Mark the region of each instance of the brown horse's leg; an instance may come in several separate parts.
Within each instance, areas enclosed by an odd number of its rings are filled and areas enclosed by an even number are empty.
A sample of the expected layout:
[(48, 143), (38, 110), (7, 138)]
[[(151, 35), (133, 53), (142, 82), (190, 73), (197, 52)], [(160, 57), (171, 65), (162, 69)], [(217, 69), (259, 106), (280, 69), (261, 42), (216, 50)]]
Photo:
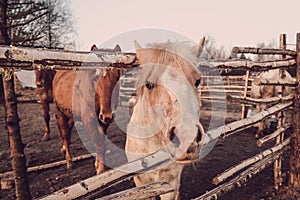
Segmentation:
[(105, 152), (106, 148), (105, 141), (105, 134), (104, 134), (106, 131), (102, 129), (103, 128), (99, 126), (98, 129), (99, 130), (98, 133), (97, 132), (95, 136), (92, 136), (93, 140), (94, 140), (94, 144), (96, 151), (97, 156), (96, 157), (95, 164), (96, 174), (99, 174), (105, 171), (105, 164), (104, 166), (105, 158)]
[(68, 129), (71, 131), (74, 125), (74, 121), (73, 118), (70, 118), (68, 121)]
[(58, 125), (60, 134), (62, 138), (63, 142), (62, 152), (63, 151), (65, 151), (65, 156), (67, 164), (67, 168), (70, 169), (72, 168), (72, 160), (71, 155), (69, 149), (71, 135), (71, 131), (69, 128), (68, 123), (69, 119), (62, 113), (58, 110), (57, 109), (56, 116)]
[(45, 123), (45, 132), (43, 136), (43, 140), (45, 141), (49, 139), (50, 127), (49, 123), (50, 121), (50, 116), (49, 112), (50, 112), (49, 102), (44, 100), (41, 100), (41, 102), (43, 110), (43, 115)]
[(101, 125), (101, 122), (99, 122), (100, 126), (98, 128), (100, 135), (97, 140), (97, 144), (101, 144), (100, 145), (96, 145), (97, 156), (95, 162), (96, 173), (99, 174), (105, 171), (105, 164), (104, 166), (105, 158), (106, 147), (105, 142), (105, 136), (108, 126), (109, 125)]
[(97, 153), (96, 160), (95, 159), (95, 164), (96, 174), (100, 174), (105, 171), (104, 158), (104, 156), (98, 156), (101, 155)]
[(97, 116), (93, 114), (87, 114), (81, 117), (83, 123), (86, 128), (86, 129), (90, 135), (92, 140), (97, 154), (95, 163), (96, 173), (99, 174), (105, 171), (104, 158), (105, 160), (105, 134), (106, 128), (104, 127), (99, 126), (99, 124), (97, 120)]

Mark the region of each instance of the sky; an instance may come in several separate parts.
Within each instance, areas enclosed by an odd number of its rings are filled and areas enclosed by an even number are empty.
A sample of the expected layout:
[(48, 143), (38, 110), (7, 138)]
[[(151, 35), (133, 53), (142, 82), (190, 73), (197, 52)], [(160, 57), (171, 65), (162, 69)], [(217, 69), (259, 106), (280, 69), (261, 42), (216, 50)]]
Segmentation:
[[(263, 43), (278, 42), (280, 33), (287, 33), (288, 44), (295, 44), (296, 33), (300, 31), (300, 14), (299, 10), (300, 4), (300, 0), (184, 0), (112, 0), (70, 0), (72, 13), (75, 19), (79, 45), (77, 50), (89, 50), (93, 44), (102, 44), (110, 40), (115, 40), (116, 36), (134, 32), (133, 30), (139, 30), (147, 28), (165, 29), (176, 32), (192, 40), (197, 41), (203, 36), (209, 36), (214, 38), (216, 45), (220, 47), (222, 46), (228, 50), (235, 46), (251, 46), (255, 47), (258, 43)], [(158, 33), (149, 31), (148, 36), (153, 37)], [(135, 35), (131, 35), (127, 40), (135, 39)], [(133, 44), (133, 40), (128, 42)]]

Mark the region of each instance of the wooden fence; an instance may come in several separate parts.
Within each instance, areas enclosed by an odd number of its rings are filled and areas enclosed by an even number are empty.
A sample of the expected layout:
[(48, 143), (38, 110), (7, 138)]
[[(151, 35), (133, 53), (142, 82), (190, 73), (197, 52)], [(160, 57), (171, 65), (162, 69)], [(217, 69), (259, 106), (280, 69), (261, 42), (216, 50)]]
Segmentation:
[[(83, 70), (91, 68), (79, 66), (88, 61), (88, 65), (98, 68), (107, 66), (120, 68), (121, 63), (132, 67), (137, 65), (136, 59), (134, 54), (109, 54), (101, 52), (92, 57), (92, 59), (87, 61), (87, 53), (73, 52), (60, 52), (22, 48), (0, 46), (0, 63), (6, 71), (13, 69), (62, 69)], [(261, 139), (258, 143), (261, 147), (265, 142), (276, 138), (276, 145), (268, 150), (264, 151), (257, 155), (242, 162), (238, 165), (227, 170), (213, 179), (213, 183), (218, 184), (226, 180), (231, 175), (244, 170), (236, 177), (196, 199), (215, 199), (223, 195), (234, 188), (243, 185), (248, 179), (262, 170), (267, 166), (275, 162), (274, 170), (275, 186), (278, 188), (281, 184), (281, 155), (290, 148), (290, 143), (292, 143), (292, 158), (300, 164), (298, 150), (300, 147), (300, 141), (299, 134), (295, 132), (290, 139), (284, 139), (284, 131), (287, 129), (281, 121), (277, 130), (270, 136)], [(56, 192), (43, 199), (55, 199), (59, 198), (70, 199), (74, 199), (93, 191), (104, 189), (136, 175), (139, 173), (154, 169), (158, 166), (171, 162), (169, 155), (165, 152), (161, 151), (121, 166), (114, 170), (111, 170), (85, 180)], [(249, 89), (250, 71), (255, 70), (265, 70), (277, 68), (284, 68), (297, 65), (300, 66), (300, 33), (297, 36), (297, 52), (284, 49), (278, 49), (234, 48), (234, 53), (276, 54), (282, 55), (283, 59), (278, 61), (254, 62), (245, 60), (239, 61), (211, 61), (208, 65), (222, 69), (226, 68), (232, 70), (239, 69), (246, 70), (245, 76), (239, 78), (243, 80), (243, 84), (241, 84), (244, 88), (227, 84), (223, 86), (217, 85), (211, 85), (201, 92), (206, 92), (222, 90), (232, 93), (236, 93), (245, 104), (250, 100), (247, 96), (247, 92)], [(246, 128), (272, 115), (280, 112), (294, 105), (295, 106), (296, 117), (300, 115), (299, 111), (300, 99), (300, 88), (298, 87), (294, 104), (293, 97), (282, 97), (271, 99), (277, 104), (255, 115), (226, 125), (209, 131), (203, 145), (209, 145), (209, 143), (220, 137), (226, 137)], [(148, 197), (165, 193), (174, 190), (166, 183), (154, 183), (149, 185), (129, 190), (104, 198), (109, 199), (138, 196)], [(124, 98), (129, 98), (134, 90), (129, 90), (127, 95), (125, 86), (133, 84), (134, 80), (127, 74), (122, 79), (122, 85), (121, 90)], [(292, 171), (290, 183), (296, 185), (300, 182), (297, 177), (300, 171), (291, 165)], [(300, 131), (298, 117), (293, 122), (294, 129)], [(156, 193), (146, 192), (161, 187), (165, 188)], [(225, 82), (231, 82), (231, 78), (227, 77), (221, 81)], [(212, 96), (205, 97), (204, 95), (203, 100), (213, 99)], [(298, 71), (297, 76), (298, 84), (300, 79), (300, 71)], [(4, 78), (8, 78), (10, 73), (6, 73)], [(205, 76), (207, 79), (216, 77)], [(289, 56), (292, 58), (284, 58), (284, 56)], [(233, 100), (240, 101), (232, 97)], [(144, 165), (146, 160), (147, 166)], [(203, 65), (207, 65), (206, 61)]]

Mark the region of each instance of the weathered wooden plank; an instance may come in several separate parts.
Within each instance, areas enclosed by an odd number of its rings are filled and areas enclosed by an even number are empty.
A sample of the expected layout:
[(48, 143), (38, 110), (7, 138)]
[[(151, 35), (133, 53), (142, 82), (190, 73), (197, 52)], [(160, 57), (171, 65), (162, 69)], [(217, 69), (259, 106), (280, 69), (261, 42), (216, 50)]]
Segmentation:
[[(66, 164), (66, 160), (61, 160), (63, 161), (52, 162), (54, 163), (49, 163), (42, 165), (31, 167), (30, 166), (27, 170), (27, 173), (32, 172), (34, 172), (47, 169), (53, 168), (61, 165)], [(93, 157), (93, 155), (89, 154), (85, 154), (87, 155), (84, 155), (72, 158), (72, 161), (75, 162), (81, 160), (87, 159)], [(0, 174), (0, 178), (7, 177), (9, 177), (13, 175), (13, 171), (9, 171), (9, 172), (2, 173)]]
[(134, 200), (141, 199), (147, 199), (153, 197), (171, 192), (172, 192), (176, 189), (172, 188), (169, 183), (163, 182), (156, 182), (154, 183), (148, 184), (140, 187), (136, 187), (128, 190), (126, 190), (116, 193), (97, 199), (98, 200), (115, 200), (120, 199), (125, 200), (129, 200), (136, 199)]
[(74, 199), (84, 195), (97, 189), (103, 190), (113, 185), (136, 175), (139, 173), (143, 173), (150, 170), (155, 169), (156, 167), (171, 163), (172, 161), (169, 153), (162, 151), (157, 152), (149, 155), (135, 161), (130, 162), (114, 169), (95, 176), (89, 178), (78, 183), (65, 188), (58, 191), (50, 195), (41, 199), (47, 200), (62, 199)]
[(207, 65), (211, 67), (216, 67), (220, 69), (239, 69), (243, 70), (260, 71), (264, 71), (272, 69), (281, 68), (288, 68), (296, 65), (296, 60), (293, 58), (288, 58), (290, 59), (280, 60), (258, 62), (247, 60), (231, 60), (211, 61), (201, 61), (200, 60), (199, 65)]
[(296, 83), (280, 82), (264, 82), (262, 81), (258, 78), (254, 78), (253, 84), (254, 83), (256, 85), (265, 85), (276, 86), (280, 86), (295, 87), (296, 85)]
[(293, 105), (293, 102), (287, 102), (285, 103), (281, 103), (273, 106), (261, 112), (247, 118), (222, 126), (212, 130), (207, 131), (203, 146), (208, 145), (209, 143), (214, 141), (220, 137), (226, 137), (241, 130), (248, 128), (254, 124), (274, 114), (278, 113), (278, 112), (287, 108)]
[(215, 200), (220, 198), (220, 197), (236, 188), (240, 187), (246, 184), (247, 181), (253, 176), (257, 174), (263, 170), (270, 165), (277, 159), (285, 152), (289, 150), (290, 146), (286, 146), (277, 152), (272, 154), (257, 162), (231, 180), (202, 195), (202, 196), (196, 198), (193, 200)]
[(60, 69), (67, 70), (92, 69), (110, 66), (116, 68), (131, 68), (137, 66), (138, 62), (134, 53), (127, 53), (105, 52), (101, 51), (85, 52), (75, 52), (56, 50), (41, 49), (20, 47), (8, 46), (0, 46), (0, 66), (4, 68), (25, 69), (54, 69), (58, 70)]
[(261, 103), (268, 104), (275, 104), (290, 101), (294, 99), (294, 95), (292, 94), (287, 96), (281, 97), (273, 97), (266, 99), (260, 99), (248, 97), (244, 97), (238, 96), (227, 95), (226, 99), (230, 102), (237, 102), (241, 103), (254, 105), (259, 104), (263, 104)]
[(280, 49), (262, 48), (244, 47), (233, 47), (232, 52), (235, 53), (244, 53), (257, 54), (261, 54), (278, 55), (283, 55), (296, 56), (296, 52), (292, 50)]
[(270, 155), (279, 151), (284, 148), (288, 145), (290, 144), (290, 137), (283, 142), (258, 154), (241, 162), (241, 163), (230, 168), (225, 171), (217, 176), (213, 178), (213, 184), (218, 185), (219, 183), (224, 181), (234, 174), (243, 169)]
[(264, 136), (266, 137), (261, 138), (258, 140), (257, 141), (257, 146), (260, 147), (265, 143), (275, 138), (285, 131), (291, 127), (282, 127), (278, 129), (271, 134)]

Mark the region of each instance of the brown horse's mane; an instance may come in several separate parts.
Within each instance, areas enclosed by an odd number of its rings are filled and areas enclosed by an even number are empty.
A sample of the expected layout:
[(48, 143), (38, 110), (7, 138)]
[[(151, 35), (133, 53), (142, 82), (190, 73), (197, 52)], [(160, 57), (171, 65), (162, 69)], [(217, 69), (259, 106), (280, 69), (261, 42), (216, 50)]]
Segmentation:
[[(141, 72), (139, 79), (137, 82), (137, 88), (145, 84), (146, 82), (157, 83), (159, 78), (167, 68), (171, 67), (178, 71), (179, 73), (184, 75), (191, 84), (194, 85), (196, 80), (201, 78), (201, 73), (197, 70), (196, 65), (198, 60), (196, 56), (191, 51), (192, 47), (186, 42), (174, 42), (167, 41), (169, 42), (161, 43), (150, 44), (144, 49), (142, 49), (143, 53), (146, 53), (142, 61), (144, 65)], [(168, 67), (163, 67), (167, 65)]]

